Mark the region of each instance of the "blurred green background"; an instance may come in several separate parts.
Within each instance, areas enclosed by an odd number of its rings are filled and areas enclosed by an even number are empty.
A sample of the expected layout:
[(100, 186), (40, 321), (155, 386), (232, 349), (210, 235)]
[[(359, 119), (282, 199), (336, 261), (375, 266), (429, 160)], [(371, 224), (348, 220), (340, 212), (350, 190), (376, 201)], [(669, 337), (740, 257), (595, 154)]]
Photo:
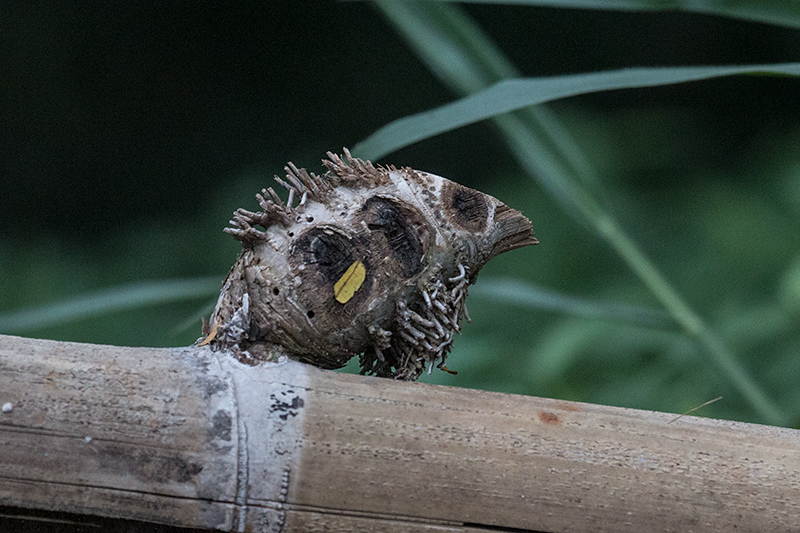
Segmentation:
[[(64, 340), (139, 346), (187, 346), (200, 336), (200, 317), (209, 315), (221, 283), (240, 245), (221, 231), (236, 207), (256, 208), (254, 196), (289, 161), (318, 172), (325, 152), (353, 146), (390, 121), (453, 101), (461, 95), (406, 41), (390, 8), (358, 2), (131, 3), (122, 5), (20, 2), (0, 6), (0, 296), (0, 333)], [(596, 180), (582, 185), (592, 191), (691, 309), (705, 321), (717, 341), (775, 407), (772, 418), (746, 398), (693, 335), (687, 335), (610, 245), (523, 172), (494, 124), (484, 121), (412, 145), (377, 161), (431, 171), (495, 196), (528, 215), (542, 244), (495, 258), (482, 272), (468, 302), (473, 323), (466, 325), (447, 363), (457, 376), (436, 371), (421, 381), (680, 413), (720, 395), (724, 399), (698, 411), (706, 416), (798, 426), (800, 422), (800, 94), (800, 79), (772, 76), (739, 76), (656, 88), (613, 91), (565, 99), (550, 105)], [(545, 76), (647, 66), (773, 63), (800, 61), (800, 13), (778, 25), (699, 13), (603, 11), (500, 5), (433, 6), (438, 23), (455, 13), (479, 27), (523, 76)]]

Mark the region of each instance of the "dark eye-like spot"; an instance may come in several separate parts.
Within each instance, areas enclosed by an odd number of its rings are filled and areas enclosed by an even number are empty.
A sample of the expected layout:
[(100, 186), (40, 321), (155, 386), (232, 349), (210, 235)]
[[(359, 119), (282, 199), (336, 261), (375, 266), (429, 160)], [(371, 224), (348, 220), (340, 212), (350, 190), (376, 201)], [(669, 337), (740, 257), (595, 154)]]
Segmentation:
[(369, 199), (362, 208), (367, 226), (372, 232), (380, 232), (385, 237), (386, 243), (391, 251), (393, 256), (399, 263), (404, 277), (410, 277), (422, 271), (423, 266), (422, 261), (424, 250), (422, 238), (426, 233), (421, 215), (407, 208), (403, 208), (396, 201), (376, 196)]
[(330, 266), (335, 264), (344, 262), (347, 258), (348, 254), (346, 243), (341, 237), (335, 234), (331, 235), (324, 233), (320, 233), (311, 240), (310, 249), (312, 257), (311, 262), (323, 266)]
[(447, 182), (442, 190), (442, 200), (452, 221), (462, 228), (475, 233), (481, 232), (485, 230), (489, 214), (489, 207), (486, 196), (478, 191), (462, 186), (454, 182)]
[(334, 283), (353, 262), (353, 243), (345, 235), (327, 228), (313, 228), (301, 235), (296, 241), (293, 250), (302, 264), (314, 266), (323, 276), (327, 282)]

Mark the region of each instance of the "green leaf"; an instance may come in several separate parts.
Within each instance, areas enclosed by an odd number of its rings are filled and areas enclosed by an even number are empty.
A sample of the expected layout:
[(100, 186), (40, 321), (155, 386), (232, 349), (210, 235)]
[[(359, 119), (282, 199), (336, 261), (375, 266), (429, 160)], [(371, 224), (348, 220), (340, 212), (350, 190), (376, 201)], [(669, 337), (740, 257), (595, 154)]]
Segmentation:
[(731, 2), (722, 0), (697, 2), (674, 0), (439, 0), (443, 1), (457, 1), (464, 3), (500, 4), (592, 9), (607, 10), (642, 11), (682, 11), (724, 16), (791, 27), (800, 28), (800, 2), (793, 0), (755, 0)]
[(361, 158), (375, 160), (411, 144), (460, 127), (530, 106), (578, 95), (610, 90), (649, 87), (689, 82), (734, 75), (775, 75), (800, 76), (800, 63), (765, 65), (633, 68), (593, 73), (547, 77), (503, 80), (486, 89), (446, 105), (427, 111), (396, 120), (381, 128), (354, 147), (353, 153)]
[(576, 316), (625, 322), (641, 326), (663, 329), (677, 330), (680, 325), (667, 313), (660, 310), (641, 306), (595, 301), (568, 295), (520, 280), (508, 278), (481, 279), (481, 283), (470, 289), (470, 295), (480, 299), (491, 300), (501, 304), (522, 306), (533, 309), (561, 312)]
[(215, 295), (220, 290), (220, 277), (209, 277), (152, 281), (119, 286), (96, 292), (83, 294), (74, 298), (52, 303), (43, 306), (0, 314), (0, 333), (11, 334), (34, 331), (47, 327), (61, 325), (82, 319), (114, 312), (173, 302), (204, 298)]

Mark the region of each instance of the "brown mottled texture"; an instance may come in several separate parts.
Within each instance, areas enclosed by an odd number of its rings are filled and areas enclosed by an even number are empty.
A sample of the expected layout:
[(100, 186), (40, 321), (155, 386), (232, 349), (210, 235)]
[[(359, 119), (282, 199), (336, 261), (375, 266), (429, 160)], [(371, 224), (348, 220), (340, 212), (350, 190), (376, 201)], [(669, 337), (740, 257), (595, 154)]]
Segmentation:
[[(466, 311), (467, 287), (475, 281), (478, 272), (489, 259), (504, 252), (536, 243), (529, 219), (496, 199), (436, 175), (407, 168), (379, 167), (355, 158), (345, 149), (345, 158), (328, 153), (327, 172), (319, 176), (288, 164), (285, 179), (275, 178), (289, 193), (286, 203), (270, 187), (257, 195), (261, 211), (237, 210), (227, 232), (243, 243), (243, 250), (224, 283), (209, 325), (218, 325), (211, 347), (232, 350), (243, 361), (257, 362), (284, 352), (296, 359), (325, 368), (339, 368), (359, 354), (363, 373), (414, 380), (426, 369), (443, 365)], [(355, 262), (363, 264), (366, 275), (351, 297), (342, 303), (335, 298), (334, 286)]]

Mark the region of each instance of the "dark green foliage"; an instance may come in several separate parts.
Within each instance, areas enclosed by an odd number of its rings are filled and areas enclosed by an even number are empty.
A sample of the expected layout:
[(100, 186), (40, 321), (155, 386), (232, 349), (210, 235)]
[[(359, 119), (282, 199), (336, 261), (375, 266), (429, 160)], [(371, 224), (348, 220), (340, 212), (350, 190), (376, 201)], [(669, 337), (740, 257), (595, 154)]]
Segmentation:
[[(353, 145), (393, 120), (458, 100), (508, 76), (540, 76), (613, 70), (628, 66), (769, 63), (799, 61), (798, 12), (767, 2), (752, 2), (752, 20), (724, 19), (701, 14), (598, 12), (530, 7), (419, 5), (429, 22), (414, 36), (402, 29), (414, 14), (383, 3), (384, 20), (363, 3), (330, 4), (323, 15), (304, 22), (297, 8), (271, 13), (207, 13), (179, 26), (189, 41), (235, 36), (239, 16), (249, 39), (261, 34), (277, 36), (252, 42), (252, 63), (231, 67), (232, 45), (220, 40), (209, 48), (219, 56), (198, 57), (171, 76), (142, 69), (133, 75), (149, 97), (182, 81), (223, 71), (234, 90), (209, 82), (214, 98), (194, 97), (184, 114), (175, 106), (187, 92), (178, 89), (166, 109), (131, 101), (102, 111), (108, 116), (134, 105), (132, 139), (120, 134), (97, 155), (91, 137), (69, 139), (69, 120), (97, 119), (78, 104), (106, 102), (127, 87), (103, 79), (101, 58), (123, 62), (109, 50), (93, 65), (68, 60), (46, 68), (21, 54), (8, 64), (40, 68), (43, 81), (63, 75), (59, 91), (71, 86), (69, 114), (41, 103), (16, 120), (5, 107), (9, 149), (2, 149), (5, 230), (0, 237), (0, 332), (60, 339), (133, 345), (184, 345), (200, 336), (199, 317), (207, 313), (240, 245), (221, 232), (235, 207), (256, 207), (251, 195), (266, 185), (288, 159), (317, 172), (325, 151)], [(473, 324), (466, 324), (447, 363), (457, 376), (434, 370), (429, 382), (681, 413), (719, 395), (725, 398), (696, 414), (798, 426), (800, 408), (800, 217), (800, 81), (788, 77), (738, 76), (664, 87), (607, 92), (555, 102), (550, 109), (501, 115), (493, 128), (477, 124), (430, 139), (379, 159), (436, 173), (497, 197), (530, 217), (541, 244), (502, 255), (485, 266), (468, 302)], [(39, 137), (58, 130), (63, 152), (89, 158), (86, 173), (104, 174), (103, 159), (132, 153), (135, 162), (120, 160), (100, 185), (82, 186), (81, 158), (65, 156), (74, 165), (59, 175), (52, 146), (25, 152), (24, 124)], [(6, 37), (26, 44), (38, 38), (35, 9), (4, 18), (25, 21)], [(90, 18), (76, 17), (60, 36), (92, 50), (81, 31), (95, 35)], [(113, 23), (147, 33), (148, 20), (159, 19), (156, 7)], [(142, 125), (168, 120), (187, 121), (186, 130), (159, 130), (160, 146)], [(59, 194), (47, 195), (26, 172), (34, 166)], [(96, 316), (67, 320), (76, 307), (58, 307), (65, 299)], [(25, 92), (9, 81), (3, 88), (8, 103)], [(637, 262), (637, 254), (650, 260), (656, 274)], [(721, 5), (709, 13), (740, 16)], [(179, 280), (158, 285), (136, 285), (166, 278)], [(107, 135), (116, 135), (114, 121), (103, 124)], [(619, 2), (647, 10), (649, 2)], [(201, 111), (214, 120), (196, 124)], [(42, 307), (40, 314), (23, 314), (21, 310)], [(51, 112), (55, 126), (41, 118)], [(699, 331), (686, 327), (701, 319)]]

